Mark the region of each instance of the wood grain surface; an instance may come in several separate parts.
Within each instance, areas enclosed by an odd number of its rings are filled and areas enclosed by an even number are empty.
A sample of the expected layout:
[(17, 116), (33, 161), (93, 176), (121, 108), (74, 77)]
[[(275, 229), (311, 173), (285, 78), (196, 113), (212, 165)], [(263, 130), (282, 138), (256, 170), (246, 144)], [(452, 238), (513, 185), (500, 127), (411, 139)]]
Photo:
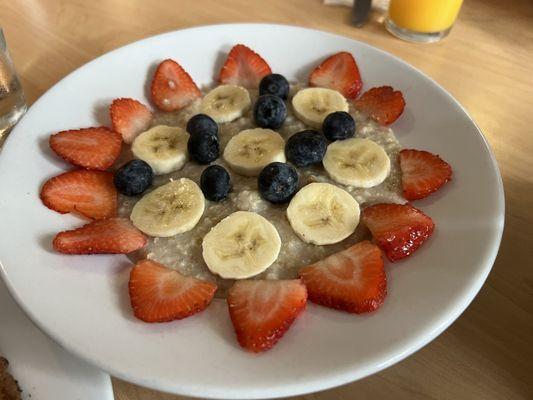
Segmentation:
[[(0, 21), (29, 101), (33, 102), (55, 83), (73, 70), (96, 57), (122, 45), (159, 33), (199, 25), (229, 22), (272, 22), (299, 25), (333, 32), (364, 41), (398, 56), (425, 72), (452, 93), (466, 108), (483, 131), (496, 155), (504, 181), (506, 197), (506, 224), (502, 245), (494, 267), (482, 290), (462, 316), (438, 338), (409, 358), (375, 375), (342, 387), (296, 398), (301, 400), (374, 399), (414, 400), (421, 399), (533, 399), (533, 80), (533, 0), (466, 0), (457, 23), (449, 37), (440, 43), (427, 45), (403, 42), (388, 34), (381, 23), (382, 15), (374, 13), (370, 22), (361, 30), (349, 26), (350, 10), (342, 7), (325, 7), (320, 0), (182, 0), (0, 0)], [(185, 398), (156, 392), (113, 379), (116, 400), (174, 400)]]

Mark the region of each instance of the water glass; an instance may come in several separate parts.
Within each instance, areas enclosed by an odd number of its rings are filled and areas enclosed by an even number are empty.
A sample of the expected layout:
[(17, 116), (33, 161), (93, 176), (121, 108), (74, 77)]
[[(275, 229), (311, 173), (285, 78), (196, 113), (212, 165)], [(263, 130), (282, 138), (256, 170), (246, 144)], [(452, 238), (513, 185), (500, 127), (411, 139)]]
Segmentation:
[(26, 111), (27, 107), (23, 91), (12, 61), (9, 54), (3, 32), (0, 28), (0, 145), (11, 129), (18, 121)]

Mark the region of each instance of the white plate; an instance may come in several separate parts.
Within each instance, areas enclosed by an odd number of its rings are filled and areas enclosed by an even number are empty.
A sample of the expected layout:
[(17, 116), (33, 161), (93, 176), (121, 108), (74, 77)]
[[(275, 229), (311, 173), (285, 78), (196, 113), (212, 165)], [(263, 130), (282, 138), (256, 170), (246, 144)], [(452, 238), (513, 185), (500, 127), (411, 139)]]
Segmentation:
[[(441, 332), (465, 309), (483, 284), (497, 253), (504, 221), (504, 201), (501, 179), (493, 156), (479, 129), (459, 104), (443, 88), (417, 70), (389, 54), (362, 43), (340, 36), (296, 27), (256, 24), (238, 24), (193, 28), (152, 37), (108, 53), (75, 71), (48, 91), (32, 107), (8, 139), (0, 160), (0, 181), (3, 185), (0, 200), (0, 253), (3, 275), (17, 300), (36, 323), (62, 345), (114, 375), (156, 389), (192, 396), (250, 399), (293, 395), (328, 388), (364, 377), (397, 362), (429, 342)], [(366, 89), (387, 83), (402, 91), (408, 105), (402, 117), (392, 126), (403, 146), (425, 149), (439, 154), (454, 167), (454, 180), (441, 191), (415, 204), (435, 219), (436, 233), (414, 256), (387, 267), (389, 294), (382, 308), (374, 314), (355, 316), (312, 305), (273, 350), (260, 355), (252, 355), (238, 348), (224, 302), (216, 301), (205, 312), (186, 320), (157, 325), (141, 323), (132, 316), (126, 287), (130, 265), (125, 256), (61, 256), (51, 250), (51, 239), (56, 232), (81, 224), (77, 217), (60, 215), (45, 208), (38, 199), (41, 183), (62, 171), (67, 166), (52, 155), (47, 144), (49, 134), (60, 130), (108, 123), (107, 106), (114, 97), (132, 97), (147, 102), (146, 85), (155, 65), (166, 57), (177, 59), (200, 85), (211, 82), (230, 47), (238, 42), (248, 45), (263, 55), (275, 71), (304, 81), (313, 65), (334, 52), (346, 50), (356, 55)]]
[(22, 399), (27, 400), (56, 400), (60, 399), (79, 400), (113, 400), (113, 393), (110, 379), (108, 375), (66, 352), (39, 331), (24, 314), (10, 296), (3, 282), (0, 279), (0, 354), (9, 360), (9, 370), (18, 382), (22, 390)]

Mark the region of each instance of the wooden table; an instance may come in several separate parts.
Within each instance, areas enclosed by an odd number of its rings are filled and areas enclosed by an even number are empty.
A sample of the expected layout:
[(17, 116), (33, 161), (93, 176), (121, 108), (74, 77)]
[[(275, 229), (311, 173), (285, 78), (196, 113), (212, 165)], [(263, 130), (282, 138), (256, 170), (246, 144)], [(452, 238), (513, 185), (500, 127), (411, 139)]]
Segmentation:
[[(466, 0), (457, 23), (449, 37), (441, 43), (430, 45), (406, 43), (391, 37), (380, 23), (382, 16), (374, 14), (370, 23), (361, 30), (349, 25), (350, 12), (347, 8), (323, 6), (319, 0), (271, 0), (267, 2), (248, 0), (149, 1), (143, 0), (0, 0), (0, 20), (29, 101), (33, 102), (55, 83), (76, 68), (98, 56), (120, 46), (158, 33), (198, 25), (228, 22), (275, 22), (299, 25), (330, 31), (364, 41), (394, 54), (422, 70), (446, 88), (465, 106), (484, 132), (498, 159), (506, 190), (506, 226), (500, 252), (492, 272), (480, 293), (462, 316), (445, 332), (419, 352), (391, 368), (363, 380), (336, 389), (297, 398), (323, 400), (346, 399), (499, 399), (533, 399), (533, 72), (533, 2), (529, 0)], [(116, 400), (181, 399), (175, 396), (155, 392), (113, 379)]]

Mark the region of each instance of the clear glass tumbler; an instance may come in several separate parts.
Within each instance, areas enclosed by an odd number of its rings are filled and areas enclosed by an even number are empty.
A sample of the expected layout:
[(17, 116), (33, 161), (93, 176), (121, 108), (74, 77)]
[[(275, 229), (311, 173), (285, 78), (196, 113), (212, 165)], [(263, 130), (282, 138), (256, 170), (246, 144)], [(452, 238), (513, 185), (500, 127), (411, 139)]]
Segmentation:
[(27, 110), (27, 106), (22, 88), (8, 51), (3, 31), (0, 28), (0, 146), (10, 130), (18, 121)]
[(404, 40), (419, 42), (436, 42), (447, 36), (451, 29), (456, 19), (462, 4), (463, 0), (390, 0), (388, 15), (385, 24), (386, 28), (394, 35)]

